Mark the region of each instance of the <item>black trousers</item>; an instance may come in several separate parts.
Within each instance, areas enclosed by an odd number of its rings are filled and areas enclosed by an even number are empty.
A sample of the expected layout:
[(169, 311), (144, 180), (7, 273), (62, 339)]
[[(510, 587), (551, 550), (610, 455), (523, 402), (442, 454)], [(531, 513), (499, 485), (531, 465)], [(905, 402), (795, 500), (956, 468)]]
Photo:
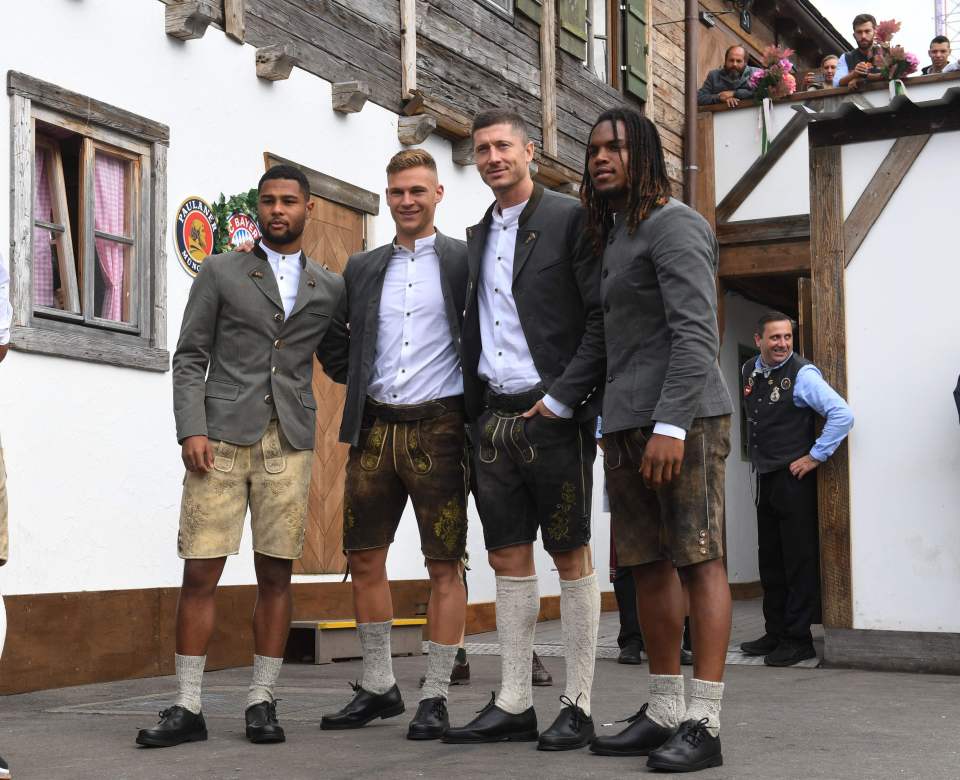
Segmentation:
[(817, 490), (815, 473), (809, 473), (800, 481), (785, 468), (759, 476), (757, 512), (758, 522), (759, 570), (763, 591), (763, 609), (767, 634), (784, 639), (811, 641), (810, 625), (821, 621), (821, 601), (819, 567), (819, 543), (817, 517)]
[(620, 620), (620, 628), (617, 640), (620, 649), (630, 645), (638, 645), (643, 646), (643, 638), (638, 617), (635, 585), (630, 567), (617, 567), (615, 571), (613, 582)]

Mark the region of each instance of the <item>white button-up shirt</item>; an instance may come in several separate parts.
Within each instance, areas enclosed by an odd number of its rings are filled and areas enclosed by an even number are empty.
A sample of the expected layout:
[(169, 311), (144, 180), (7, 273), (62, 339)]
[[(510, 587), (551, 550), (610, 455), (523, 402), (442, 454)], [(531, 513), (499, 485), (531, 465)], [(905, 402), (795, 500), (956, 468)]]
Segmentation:
[(0, 255), (0, 345), (8, 344), (10, 339), (10, 329), (12, 318), (12, 310), (9, 298), (9, 276), (6, 264), (2, 255)]
[(376, 351), (368, 395), (378, 402), (390, 404), (417, 404), (440, 398), (463, 395), (463, 381), (460, 362), (451, 332), (442, 291), (440, 261), (435, 249), (436, 234), (415, 241), (414, 252), (395, 244), (392, 256), (387, 265), (380, 302)]
[(260, 247), (266, 255), (277, 282), (284, 310), (285, 316), (289, 317), (296, 300), (301, 272), (301, 252), (290, 255), (282, 255), (261, 242)]
[[(540, 384), (541, 380), (525, 337), (512, 290), (515, 249), (520, 215), (527, 201), (502, 210), (494, 208), (482, 258), (478, 299), (482, 349), (478, 370), (479, 377), (488, 383), (493, 392), (503, 394), (515, 394), (528, 391)], [(563, 417), (572, 417), (573, 410), (547, 394), (543, 401), (553, 413)]]

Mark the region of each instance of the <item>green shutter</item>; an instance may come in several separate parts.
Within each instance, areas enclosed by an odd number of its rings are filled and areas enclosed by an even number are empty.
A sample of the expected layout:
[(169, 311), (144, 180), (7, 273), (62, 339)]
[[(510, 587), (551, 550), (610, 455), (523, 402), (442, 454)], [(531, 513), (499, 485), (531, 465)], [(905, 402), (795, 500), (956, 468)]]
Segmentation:
[(626, 92), (642, 100), (647, 101), (648, 89), (647, 58), (647, 0), (627, 0), (623, 16), (624, 21), (623, 60), (625, 67), (623, 86)]
[(587, 0), (557, 0), (560, 27), (559, 40), (561, 48), (584, 62), (587, 57)]
[(516, 10), (529, 18), (539, 24), (542, 17), (542, 0), (516, 0), (515, 5)]

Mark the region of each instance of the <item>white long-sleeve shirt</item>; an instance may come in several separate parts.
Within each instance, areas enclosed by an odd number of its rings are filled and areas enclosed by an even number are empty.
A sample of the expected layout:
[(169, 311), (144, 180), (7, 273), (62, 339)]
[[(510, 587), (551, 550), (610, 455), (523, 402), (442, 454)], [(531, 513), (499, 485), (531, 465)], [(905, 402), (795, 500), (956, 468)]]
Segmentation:
[(299, 282), (302, 269), (301, 260), (301, 252), (289, 255), (280, 254), (261, 242), (260, 247), (265, 254), (276, 279), (284, 308), (285, 316), (289, 317), (295, 303), (299, 287)]

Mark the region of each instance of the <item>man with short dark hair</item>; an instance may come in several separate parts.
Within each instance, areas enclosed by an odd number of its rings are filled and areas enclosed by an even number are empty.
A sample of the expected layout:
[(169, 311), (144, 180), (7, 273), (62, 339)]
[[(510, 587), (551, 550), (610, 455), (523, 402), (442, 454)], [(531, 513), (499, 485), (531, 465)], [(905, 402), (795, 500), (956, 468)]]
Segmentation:
[(238, 553), (246, 512), (250, 511), (258, 594), (253, 619), (255, 652), (253, 674), (245, 711), (246, 737), (254, 743), (282, 742), (286, 738), (277, 718), (274, 689), (282, 664), (292, 609), (290, 586), (293, 561), (301, 557), (315, 434), (315, 400), (312, 393), (313, 356), (316, 352), (329, 372), (346, 370), (346, 293), (342, 278), (303, 255), (302, 236), (311, 204), (308, 182), (302, 172), (290, 166), (275, 166), (265, 173), (258, 184), (258, 218), (262, 237), (252, 254), (233, 252), (206, 258), (190, 290), (173, 363), (174, 414), (186, 470), (177, 547), (185, 566), (176, 619), (176, 671), (179, 691), (174, 705), (162, 712), (158, 726), (138, 732), (137, 744), (159, 748), (208, 738), (201, 707), (201, 685), (208, 645), (215, 626), (215, 593), (227, 556)]
[(839, 60), (835, 78), (836, 86), (849, 86), (854, 89), (866, 81), (878, 81), (883, 80), (883, 76), (873, 62), (876, 53), (874, 42), (877, 24), (876, 18), (870, 14), (859, 14), (853, 20), (853, 32), (857, 47), (841, 56)]
[(712, 70), (708, 74), (698, 93), (698, 105), (707, 105), (723, 103), (730, 107), (735, 107), (743, 100), (753, 99), (754, 91), (749, 85), (750, 76), (758, 69), (747, 65), (746, 49), (740, 45), (733, 45), (726, 51), (724, 67)]
[[(716, 281), (720, 247), (709, 225), (698, 213), (673, 198), (659, 134), (654, 123), (629, 106), (601, 113), (589, 136), (582, 197), (590, 217), (586, 231), (596, 254), (602, 256), (602, 296), (608, 374), (602, 413), (605, 473), (618, 563), (632, 568), (650, 673), (650, 698), (620, 734), (596, 739), (590, 749), (602, 755), (649, 755), (649, 768), (685, 773), (723, 764), (719, 730), (724, 668), (731, 623), (730, 592), (723, 557), (724, 470), (729, 448), (731, 401), (719, 368)], [(694, 666), (690, 703), (686, 706), (679, 654), (684, 623), (683, 583), (688, 587)]]
[(444, 194), (433, 157), (423, 149), (407, 149), (393, 156), (387, 166), (386, 201), (397, 230), (394, 239), (381, 247), (351, 256), (345, 268), (350, 334), (350, 357), (346, 376), (332, 375), (348, 385), (339, 440), (351, 446), (345, 479), (343, 541), (351, 574), (358, 632), (363, 655), (363, 674), (352, 700), (339, 712), (322, 717), (321, 729), (358, 729), (375, 718), (388, 718), (404, 712), (404, 703), (393, 673), (390, 637), (393, 613), (385, 562), (409, 496), (417, 518), (421, 547), (432, 586), (427, 612), (430, 629), (426, 674), (418, 710), (407, 731), (408, 739), (438, 739), (449, 725), (446, 701), (465, 618), (465, 591), (460, 568), (465, 551), (467, 524), (467, 476), (463, 384), (460, 356), (462, 315), (467, 287), (467, 257), (464, 243), (441, 234), (434, 226), (435, 211)]
[[(497, 575), (496, 616), (501, 648), (502, 683), (500, 692), (472, 723), (447, 731), (444, 742), (458, 743), (538, 740), (539, 750), (564, 750), (585, 747), (594, 735), (590, 698), (593, 678), (600, 604), (599, 589), (589, 550), (593, 461), (596, 453), (595, 429), (603, 370), (602, 314), (599, 299), (599, 266), (583, 236), (584, 210), (577, 201), (534, 184), (529, 171), (535, 149), (522, 118), (513, 111), (498, 109), (478, 114), (473, 123), (474, 154), (479, 173), (496, 198), (479, 224), (467, 230), (469, 273), (463, 340), (465, 396), (474, 434), (475, 493), (490, 564)], [(538, 736), (537, 717), (532, 705), (531, 658), (540, 603), (532, 546), (539, 533), (559, 573), (561, 618), (566, 660), (566, 687), (561, 710), (551, 727)]]
[[(789, 666), (816, 656), (809, 627), (820, 620), (819, 546), (817, 520), (817, 488), (814, 470), (831, 456), (853, 426), (853, 416), (846, 402), (826, 383), (817, 367), (793, 351), (793, 321), (783, 313), (767, 312), (756, 324), (755, 343), (761, 354), (742, 366), (744, 412), (747, 419), (748, 452), (759, 477), (757, 506), (759, 571), (764, 594), (765, 636), (740, 646), (746, 655), (763, 655), (765, 664), (778, 667)], [(815, 433), (816, 414), (827, 419), (819, 438)]]
[(942, 35), (938, 35), (932, 39), (928, 53), (932, 63), (922, 69), (922, 75), (933, 75), (946, 72), (953, 72), (960, 69), (960, 63), (950, 63), (951, 49), (951, 44), (950, 39)]

